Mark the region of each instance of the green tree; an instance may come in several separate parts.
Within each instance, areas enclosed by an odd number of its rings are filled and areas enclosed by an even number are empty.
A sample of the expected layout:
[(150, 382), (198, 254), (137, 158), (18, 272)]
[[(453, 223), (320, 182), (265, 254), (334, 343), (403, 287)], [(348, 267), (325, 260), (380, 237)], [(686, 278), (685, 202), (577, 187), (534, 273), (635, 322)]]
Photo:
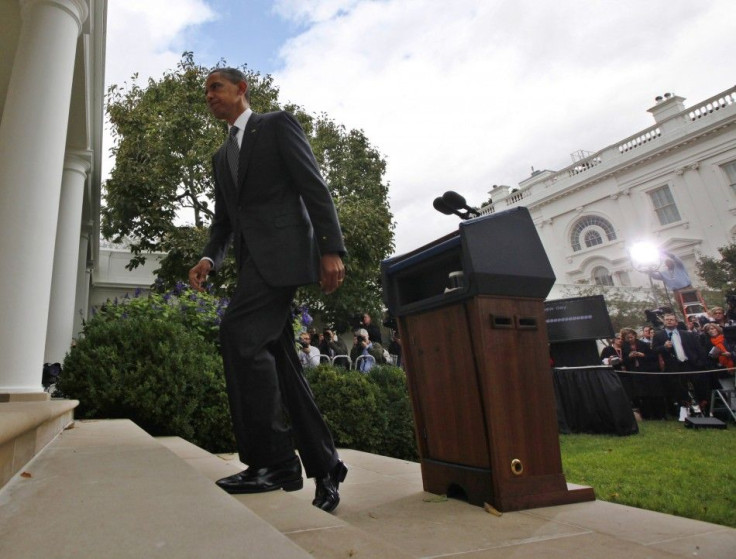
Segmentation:
[(696, 270), (698, 274), (709, 287), (725, 294), (736, 294), (736, 242), (718, 249), (721, 258), (717, 259), (710, 257), (704, 256), (698, 259), (696, 263)]
[[(214, 186), (211, 173), (211, 157), (225, 139), (226, 126), (211, 116), (204, 100), (204, 80), (211, 69), (195, 63), (193, 53), (184, 53), (175, 70), (167, 72), (159, 80), (149, 79), (145, 88), (138, 85), (134, 75), (130, 85), (112, 85), (108, 91), (108, 113), (115, 142), (112, 152), (117, 163), (105, 185), (105, 204), (102, 217), (102, 230), (105, 237), (117, 242), (128, 240), (133, 256), (128, 266), (130, 270), (143, 263), (150, 252), (166, 252), (157, 272), (161, 288), (167, 289), (186, 276), (188, 270), (199, 257), (213, 213)], [(348, 130), (325, 115), (312, 116), (296, 104), (280, 105), (278, 88), (270, 75), (264, 76), (243, 66), (251, 91), (251, 103), (254, 111), (263, 112), (284, 109), (295, 115), (304, 129), (335, 201), (345, 237), (348, 254), (345, 260), (348, 273), (345, 283), (335, 295), (324, 297), (315, 286), (299, 290), (298, 301), (341, 330), (345, 329), (352, 313), (365, 311), (376, 312), (381, 308), (380, 261), (390, 255), (394, 248), (393, 217), (388, 206), (388, 184), (383, 181), (387, 163), (361, 130)], [(236, 271), (231, 257), (213, 279), (213, 290), (220, 295), (229, 294), (234, 286)], [(191, 223), (184, 225), (180, 221), (183, 213)]]

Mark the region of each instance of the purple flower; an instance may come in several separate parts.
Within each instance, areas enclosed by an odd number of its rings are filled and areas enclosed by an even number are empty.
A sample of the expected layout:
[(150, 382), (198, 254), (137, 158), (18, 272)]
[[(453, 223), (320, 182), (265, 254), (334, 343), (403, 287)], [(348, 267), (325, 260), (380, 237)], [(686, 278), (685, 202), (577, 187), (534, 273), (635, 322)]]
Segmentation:
[(301, 312), (301, 322), (303, 326), (307, 327), (311, 324), (313, 320), (311, 316), (310, 316), (306, 307), (302, 307), (300, 308)]
[(180, 296), (184, 290), (185, 292), (186, 286), (182, 281), (178, 281), (175, 286), (173, 290), (174, 294), (178, 296), (179, 294)]

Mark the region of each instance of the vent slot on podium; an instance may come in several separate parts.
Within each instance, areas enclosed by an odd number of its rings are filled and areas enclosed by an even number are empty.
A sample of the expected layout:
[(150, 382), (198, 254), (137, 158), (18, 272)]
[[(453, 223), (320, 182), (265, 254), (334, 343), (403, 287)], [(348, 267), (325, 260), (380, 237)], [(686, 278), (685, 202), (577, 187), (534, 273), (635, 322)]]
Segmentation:
[(538, 326), (536, 317), (516, 317), (517, 321), (517, 329), (522, 330), (537, 330)]
[(495, 315), (491, 314), (490, 317), (491, 327), (495, 329), (514, 329), (514, 321), (512, 317), (507, 316)]

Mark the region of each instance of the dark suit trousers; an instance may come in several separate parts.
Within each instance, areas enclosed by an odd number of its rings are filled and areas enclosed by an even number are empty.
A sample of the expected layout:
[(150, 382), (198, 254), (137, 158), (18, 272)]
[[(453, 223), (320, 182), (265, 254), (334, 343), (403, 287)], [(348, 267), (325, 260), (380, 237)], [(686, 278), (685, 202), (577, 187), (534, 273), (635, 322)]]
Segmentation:
[(296, 445), (308, 477), (324, 477), (336, 463), (338, 458), (332, 437), (316, 405), (296, 353), (291, 314), (291, 305), (295, 292), (294, 287), (274, 287), (266, 284), (249, 258), (245, 258), (240, 270), (238, 285), (220, 326), (220, 340), (232, 420), (240, 461), (252, 467), (270, 466), (292, 458)]

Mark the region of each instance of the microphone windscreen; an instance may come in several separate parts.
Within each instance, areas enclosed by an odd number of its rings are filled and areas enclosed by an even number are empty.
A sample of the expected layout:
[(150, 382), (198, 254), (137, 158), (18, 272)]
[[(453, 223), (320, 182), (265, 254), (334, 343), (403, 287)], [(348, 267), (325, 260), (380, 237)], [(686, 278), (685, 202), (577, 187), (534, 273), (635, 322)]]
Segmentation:
[(453, 209), (444, 202), (442, 197), (436, 197), (433, 202), (434, 209), (444, 214), (449, 215), (453, 214)]
[(461, 195), (453, 191), (446, 191), (441, 198), (444, 203), (451, 208), (457, 210), (461, 209), (466, 208), (466, 202), (465, 198)]

